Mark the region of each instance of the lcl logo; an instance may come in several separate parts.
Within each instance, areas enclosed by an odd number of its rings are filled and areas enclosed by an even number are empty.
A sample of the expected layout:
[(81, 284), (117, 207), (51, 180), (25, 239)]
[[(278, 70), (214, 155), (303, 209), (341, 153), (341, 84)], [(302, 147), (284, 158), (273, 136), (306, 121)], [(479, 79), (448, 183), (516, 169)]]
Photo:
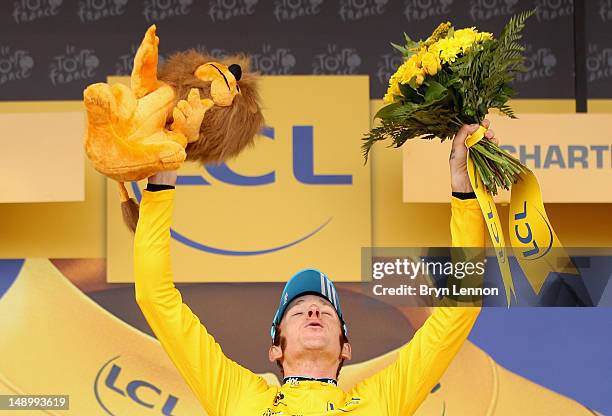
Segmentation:
[[(324, 174), (315, 172), (314, 147), (314, 129), (312, 125), (298, 125), (292, 127), (292, 174), (297, 182), (307, 186), (349, 186), (353, 184), (353, 176), (349, 174)], [(231, 256), (250, 256), (266, 254), (282, 250), (303, 242), (319, 232), (331, 221), (332, 217), (321, 220), (320, 224), (315, 228), (291, 239), (283, 244), (272, 247), (265, 247), (249, 250), (238, 250), (214, 246), (193, 239), (173, 228), (171, 230), (171, 237), (181, 243), (197, 250), (213, 254)], [(225, 162), (218, 165), (205, 165), (204, 170), (218, 182), (235, 186), (251, 187), (275, 184), (277, 177), (277, 172), (273, 170), (261, 175), (246, 175), (232, 170)], [(201, 175), (182, 175), (177, 178), (177, 186), (211, 186), (214, 184)], [(275, 128), (265, 127), (260, 135), (271, 140), (275, 140)], [(136, 182), (132, 182), (132, 188), (137, 200), (141, 200), (141, 192)]]
[[(293, 176), (299, 182), (306, 185), (352, 185), (352, 175), (343, 174), (339, 175), (318, 174), (314, 172), (314, 131), (313, 126), (293, 126), (292, 133), (292, 150)], [(271, 171), (262, 175), (249, 176), (238, 173), (228, 167), (224, 162), (218, 165), (206, 165), (205, 170), (216, 180), (228, 184), (238, 186), (257, 186), (273, 184), (276, 180), (276, 171)], [(195, 175), (188, 175), (178, 177), (177, 185), (212, 185), (203, 176)], [(271, 140), (275, 139), (275, 129), (267, 126), (260, 135)]]
[[(528, 209), (527, 201), (523, 201), (523, 208), (521, 212), (514, 212), (514, 219), (515, 222), (514, 233), (519, 242), (525, 245), (525, 250), (521, 252), (522, 256), (528, 260), (533, 260), (538, 259), (546, 255), (551, 249), (553, 242), (553, 235), (552, 228), (542, 213), (533, 208)], [(535, 221), (544, 222), (547, 235), (541, 235), (536, 238), (533, 231)], [(540, 244), (537, 243), (539, 239)], [(541, 237), (544, 241), (540, 240)]]
[[(97, 402), (109, 416), (118, 416), (125, 413), (125, 409), (135, 409), (139, 408), (150, 409), (152, 414), (167, 416), (177, 416), (174, 412), (179, 401), (178, 397), (162, 391), (163, 390), (151, 382), (141, 379), (133, 379), (125, 373), (123, 368), (115, 362), (121, 357), (117, 355), (103, 365), (96, 376), (94, 384), (94, 391)], [(125, 403), (126, 399), (129, 403)]]

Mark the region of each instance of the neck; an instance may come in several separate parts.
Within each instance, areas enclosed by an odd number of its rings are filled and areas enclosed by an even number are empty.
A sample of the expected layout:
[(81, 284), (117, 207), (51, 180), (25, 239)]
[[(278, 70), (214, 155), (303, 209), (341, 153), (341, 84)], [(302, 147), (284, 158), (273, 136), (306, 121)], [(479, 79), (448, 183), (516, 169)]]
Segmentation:
[(320, 355), (312, 355), (314, 356), (302, 357), (296, 360), (285, 360), (283, 364), (284, 376), (286, 378), (294, 376), (295, 377), (302, 376), (300, 377), (323, 378), (336, 379), (337, 369), (340, 363), (338, 358), (331, 360), (327, 357)]

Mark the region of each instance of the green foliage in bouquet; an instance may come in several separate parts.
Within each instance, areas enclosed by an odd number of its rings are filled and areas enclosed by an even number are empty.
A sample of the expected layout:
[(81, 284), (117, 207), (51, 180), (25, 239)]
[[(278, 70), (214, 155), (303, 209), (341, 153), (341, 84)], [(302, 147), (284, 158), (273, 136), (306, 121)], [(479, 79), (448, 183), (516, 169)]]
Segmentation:
[[(391, 139), (393, 147), (400, 147), (409, 139), (416, 138), (431, 139), (438, 137), (443, 141), (452, 138), (463, 124), (481, 124), (490, 109), (496, 109), (507, 117), (516, 118), (507, 102), (515, 94), (509, 84), (519, 72), (524, 72), (524, 47), (519, 43), (526, 21), (535, 11), (528, 11), (512, 17), (496, 40), (490, 33), (479, 32), (474, 28), (455, 30), (450, 23), (442, 23), (426, 41), (415, 42), (406, 35), (406, 46), (392, 45), (404, 55), (405, 60), (389, 81), (389, 87), (384, 99), (386, 105), (377, 112), (375, 118), (380, 119), (380, 125), (374, 128), (366, 135), (362, 147), (366, 162), (371, 147), (376, 141)], [(516, 159), (488, 140), (482, 140), (471, 148), (470, 155), (488, 191), (495, 196), (498, 186), (507, 189), (517, 180), (519, 174), (527, 168)]]

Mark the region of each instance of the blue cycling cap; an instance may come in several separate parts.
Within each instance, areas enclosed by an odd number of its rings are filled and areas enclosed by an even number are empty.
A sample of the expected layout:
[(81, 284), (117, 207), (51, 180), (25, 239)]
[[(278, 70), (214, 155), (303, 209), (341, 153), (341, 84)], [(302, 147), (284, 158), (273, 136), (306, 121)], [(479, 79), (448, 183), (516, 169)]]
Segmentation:
[(312, 294), (320, 296), (328, 300), (334, 306), (342, 325), (342, 330), (346, 336), (347, 332), (341, 309), (339, 296), (333, 283), (325, 274), (318, 270), (314, 269), (305, 269), (295, 274), (286, 284), (282, 293), (279, 306), (274, 317), (271, 329), (271, 337), (273, 343), (276, 335), (277, 328), (280, 323), (288, 305), (295, 299), (303, 295)]

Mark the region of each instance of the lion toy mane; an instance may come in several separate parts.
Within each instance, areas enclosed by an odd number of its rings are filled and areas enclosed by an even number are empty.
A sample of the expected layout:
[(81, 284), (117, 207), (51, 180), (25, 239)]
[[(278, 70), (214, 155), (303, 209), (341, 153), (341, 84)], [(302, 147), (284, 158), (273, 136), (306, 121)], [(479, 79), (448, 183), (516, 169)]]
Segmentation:
[(156, 28), (153, 24), (147, 31), (135, 56), (130, 88), (121, 84), (95, 83), (84, 90), (84, 102), (87, 114), (87, 123), (84, 141), (86, 154), (96, 170), (108, 177), (118, 181), (124, 220), (130, 229), (135, 230), (138, 219), (138, 204), (127, 192), (124, 182), (142, 180), (160, 171), (178, 169), (184, 161), (196, 161), (200, 163), (219, 163), (234, 157), (252, 143), (264, 124), (257, 91), (257, 76), (249, 72), (248, 59), (244, 56), (227, 57), (219, 61), (193, 50), (175, 53), (158, 68), (158, 49), (159, 39), (156, 35)]

